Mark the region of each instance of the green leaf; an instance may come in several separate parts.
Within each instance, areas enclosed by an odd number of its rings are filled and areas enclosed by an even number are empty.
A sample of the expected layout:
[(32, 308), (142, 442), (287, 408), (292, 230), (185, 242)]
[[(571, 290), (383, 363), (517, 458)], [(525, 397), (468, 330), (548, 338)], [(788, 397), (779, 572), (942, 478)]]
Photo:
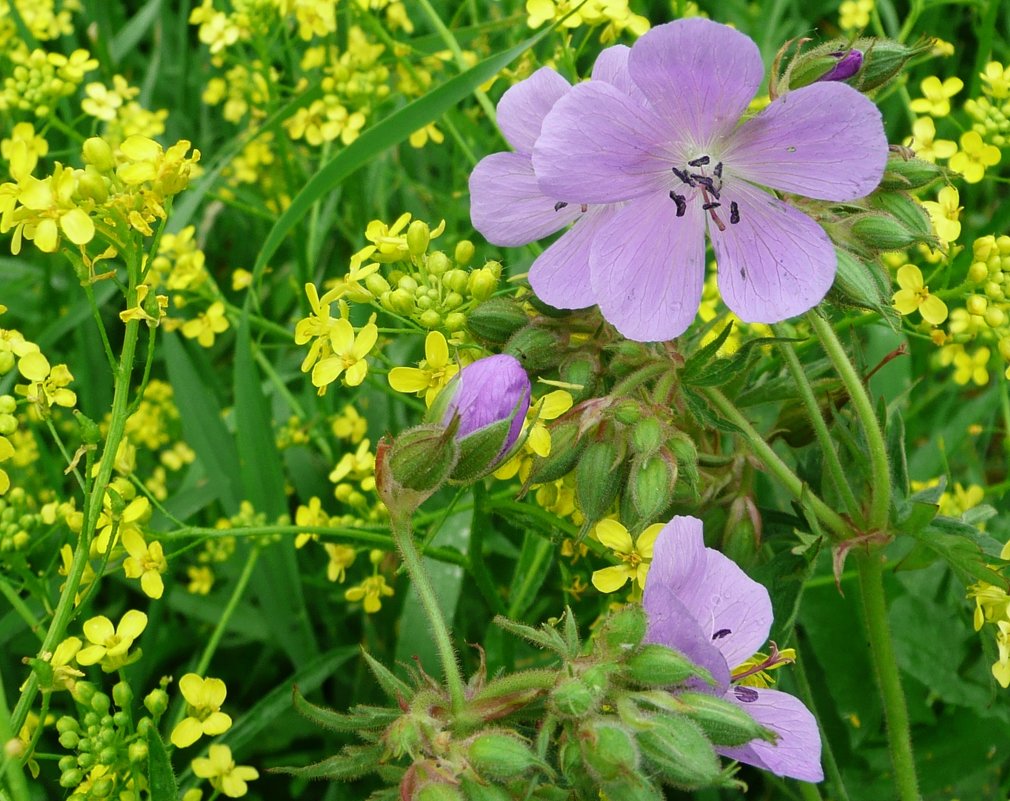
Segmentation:
[(408, 684), (397, 677), (387, 668), (366, 651), (362, 650), (362, 655), (380, 687), (391, 700), (406, 700), (413, 696), (413, 692)]
[(271, 768), (269, 772), (285, 774), (308, 780), (323, 779), (338, 781), (346, 781), (360, 777), (376, 770), (382, 758), (382, 748), (375, 746), (346, 746), (341, 753), (317, 763), (304, 767), (285, 767)]
[(538, 533), (526, 532), (521, 553), (516, 565), (509, 594), (508, 618), (521, 618), (532, 604), (549, 572), (556, 548), (548, 539)]
[(694, 383), (695, 377), (703, 373), (713, 359), (732, 331), (733, 323), (729, 322), (712, 341), (702, 347), (686, 361), (681, 373), (683, 380), (688, 383)]
[(149, 0), (114, 36), (109, 47), (109, 53), (114, 63), (119, 64), (125, 56), (135, 49), (157, 19), (161, 10), (162, 0)]
[(147, 738), (148, 755), (149, 792), (151, 801), (177, 801), (178, 795), (178, 788), (176, 779), (166, 747), (155, 727), (151, 727)]
[(390, 723), (401, 714), (398, 710), (378, 707), (355, 706), (350, 713), (340, 713), (328, 708), (311, 703), (304, 698), (296, 684), (292, 690), (292, 698), (294, 709), (300, 714), (316, 725), (329, 730), (351, 732), (380, 728)]
[(488, 58), (403, 107), (366, 131), (356, 140), (343, 149), (314, 175), (294, 198), (268, 234), (261, 248), (253, 269), (253, 282), (257, 285), (264, 269), (287, 235), (319, 199), (331, 192), (345, 179), (380, 153), (404, 141), (415, 131), (436, 120), (553, 30), (546, 28), (538, 34), (503, 52)]
[[(198, 367), (177, 334), (164, 335), (164, 352), (169, 378), (174, 390), (175, 402), (178, 407), (185, 440), (193, 448), (204, 467), (208, 484), (214, 487), (217, 497), (229, 516), (239, 512), (241, 497), (240, 490), (236, 483), (240, 473), (239, 459), (234, 440), (223, 421), (220, 407), (211, 388), (202, 380), (201, 376), (212, 376), (215, 372), (206, 364)], [(201, 353), (199, 360), (204, 361)]]
[(998, 586), (1006, 588), (1008, 583), (1002, 576), (988, 565), (988, 559), (982, 547), (982, 540), (984, 536), (973, 527), (948, 518), (937, 517), (931, 524), (918, 531), (909, 531), (913, 537), (948, 563), (962, 581), (966, 584), (979, 580)]

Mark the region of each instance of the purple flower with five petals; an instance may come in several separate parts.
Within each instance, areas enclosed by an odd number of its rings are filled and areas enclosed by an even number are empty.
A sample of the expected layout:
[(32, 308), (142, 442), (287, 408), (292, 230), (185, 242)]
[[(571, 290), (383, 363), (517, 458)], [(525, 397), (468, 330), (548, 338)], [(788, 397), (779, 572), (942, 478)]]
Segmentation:
[(664, 340), (681, 334), (695, 317), (703, 288), (706, 226), (719, 264), (719, 287), (728, 306), (747, 322), (775, 322), (806, 311), (821, 300), (832, 284), (838, 260), (833, 245), (819, 223), (774, 195), (769, 189), (832, 202), (850, 201), (868, 195), (880, 182), (889, 151), (877, 107), (852, 87), (837, 82), (816, 83), (782, 95), (751, 119), (740, 121), (761, 82), (764, 69), (757, 46), (744, 34), (706, 19), (686, 19), (655, 27), (629, 48), (612, 47), (601, 53), (590, 81), (569, 88), (558, 75), (542, 71), (505, 93), (498, 118), (515, 154), (495, 154), (479, 164), (471, 178), (472, 214), (476, 228), (496, 245), (523, 244), (582, 218), (531, 266), (530, 283), (542, 300), (564, 309), (597, 303), (605, 317), (629, 338), (643, 341)]
[(784, 692), (736, 683), (748, 672), (731, 670), (747, 661), (766, 642), (773, 618), (768, 590), (748, 577), (728, 556), (704, 546), (701, 521), (691, 516), (674, 517), (658, 535), (642, 601), (649, 618), (647, 641), (672, 647), (709, 671), (717, 683), (714, 689), (707, 687), (743, 709), (761, 725), (778, 735), (775, 743), (757, 740), (742, 746), (717, 748), (722, 755), (784, 776), (811, 782), (823, 780), (820, 761), (821, 743), (815, 718), (800, 700)]

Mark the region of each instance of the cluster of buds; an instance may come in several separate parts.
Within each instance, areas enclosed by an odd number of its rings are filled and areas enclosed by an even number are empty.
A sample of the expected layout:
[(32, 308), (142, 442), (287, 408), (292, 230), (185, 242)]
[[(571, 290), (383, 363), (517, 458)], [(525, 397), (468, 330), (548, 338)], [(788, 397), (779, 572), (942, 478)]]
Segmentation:
[(972, 128), (987, 142), (1004, 149), (1010, 142), (1010, 68), (996, 61), (988, 63), (981, 74), (983, 96), (966, 100), (964, 110), (973, 121)]
[(467, 684), (464, 709), (453, 712), (447, 690), (420, 670), (411, 671), (411, 681), (403, 681), (366, 654), (375, 677), (395, 707), (356, 706), (345, 715), (310, 703), (295, 690), (294, 707), (312, 722), (328, 729), (358, 734), (366, 744), (345, 746), (341, 753), (310, 767), (281, 769), (298, 777), (347, 781), (373, 772), (397, 787), (398, 797), (407, 801), (505, 801), (516, 799), (602, 798), (661, 801), (664, 785), (682, 789), (740, 786), (722, 766), (715, 750), (772, 737), (741, 708), (706, 691), (712, 677), (679, 653), (664, 646), (646, 643), (647, 618), (638, 606), (619, 609), (603, 622), (589, 648), (583, 643), (569, 609), (561, 624), (535, 628), (498, 618), (499, 626), (557, 655), (553, 666), (488, 679), (483, 665)]
[[(443, 330), (451, 334), (465, 329), (468, 312), (478, 303), (490, 297), (497, 288), (501, 273), (501, 265), (495, 261), (474, 269), (469, 267), (476, 251), (469, 240), (458, 241), (451, 257), (442, 250), (429, 250), (431, 242), (443, 233), (444, 222), (432, 231), (424, 221), (416, 220), (407, 224), (410, 214), (404, 214), (389, 228), (377, 221), (369, 225), (366, 235), (373, 245), (368, 257), (376, 263), (376, 268), (370, 271), (364, 281), (368, 296), (377, 300), (387, 311), (412, 320), (430, 330)], [(391, 267), (383, 274), (379, 272), (377, 264), (387, 264)]]
[[(33, 499), (22, 487), (15, 487), (4, 494), (3, 480), (4, 471), (0, 470), (0, 531), (0, 563), (8, 562), (10, 553), (26, 549), (32, 540), (32, 534), (42, 523), (41, 515), (33, 509)], [(0, 461), (3, 457), (5, 439), (0, 435)]]

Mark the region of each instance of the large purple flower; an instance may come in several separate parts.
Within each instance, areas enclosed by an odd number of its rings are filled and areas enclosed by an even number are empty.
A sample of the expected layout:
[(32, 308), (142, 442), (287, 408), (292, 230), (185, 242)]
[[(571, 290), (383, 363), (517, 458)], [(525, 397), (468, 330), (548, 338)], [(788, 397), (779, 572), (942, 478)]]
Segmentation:
[[(547, 195), (540, 189), (532, 164), (532, 153), (544, 119), (556, 102), (570, 91), (571, 85), (554, 70), (544, 67), (505, 92), (497, 107), (498, 125), (514, 151), (491, 154), (477, 164), (470, 176), (471, 216), (474, 227), (490, 242), (498, 246), (513, 247), (528, 244), (578, 222), (539, 256), (530, 267), (530, 282), (539, 296), (560, 308), (583, 308), (597, 303), (586, 274), (594, 235), (616, 212), (617, 206), (569, 204)], [(632, 90), (626, 67), (629, 47), (615, 46), (603, 51), (595, 63), (592, 78)]]
[(734, 683), (742, 676), (732, 670), (750, 658), (766, 642), (774, 616), (766, 588), (749, 578), (729, 557), (704, 546), (701, 520), (687, 516), (673, 518), (658, 535), (642, 601), (649, 618), (647, 640), (674, 648), (710, 671), (716, 682), (715, 691), (745, 710), (760, 724), (777, 734), (777, 742), (754, 741), (743, 746), (717, 749), (722, 755), (785, 776), (811, 782), (823, 780), (820, 761), (821, 743), (815, 718), (801, 701), (780, 691)]
[[(611, 80), (591, 80), (568, 89), (542, 118), (532, 151), (532, 165), (541, 193), (555, 202), (589, 210), (610, 203), (608, 219), (594, 227), (587, 258), (571, 258), (544, 282), (531, 273), (532, 286), (548, 303), (572, 309), (592, 295), (605, 317), (629, 338), (645, 341), (669, 339), (684, 332), (696, 314), (703, 286), (706, 225), (719, 265), (719, 288), (728, 306), (747, 322), (775, 322), (808, 310), (821, 300), (833, 282), (837, 262), (834, 247), (820, 225), (764, 188), (835, 202), (854, 200), (873, 191), (883, 174), (888, 148), (878, 108), (853, 88), (837, 82), (815, 83), (780, 96), (753, 118), (739, 122), (761, 83), (764, 69), (758, 48), (749, 37), (724, 25), (698, 18), (677, 21), (651, 29), (627, 53), (608, 56), (616, 63), (626, 56), (626, 70), (616, 70)], [(592, 293), (585, 292), (587, 262)]]

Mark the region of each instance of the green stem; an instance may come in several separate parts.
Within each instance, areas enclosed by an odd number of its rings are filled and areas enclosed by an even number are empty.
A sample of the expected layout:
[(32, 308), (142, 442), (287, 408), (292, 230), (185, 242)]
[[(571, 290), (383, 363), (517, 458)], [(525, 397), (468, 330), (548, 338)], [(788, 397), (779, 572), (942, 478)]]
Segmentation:
[(837, 538), (844, 539), (852, 536), (852, 529), (846, 521), (818, 497), (811, 492), (809, 488), (785, 463), (744, 416), (718, 389), (705, 387), (702, 391), (714, 406), (728, 419), (741, 429), (756, 456), (761, 460), (770, 473), (774, 475), (796, 499), (829, 528)]
[[(859, 505), (847, 480), (831, 437), (810, 383), (803, 369), (792, 343), (783, 342), (778, 345), (796, 386), (809, 416), (819, 443), (826, 467), (845, 505), (847, 514), (861, 524)], [(781, 331), (775, 332), (781, 336)]]
[[(7, 782), (13, 801), (30, 801), (31, 797), (23, 770), (15, 759), (5, 760)], [(17, 738), (20, 732), (20, 727), (14, 728), (11, 724), (11, 718), (2, 680), (0, 680), (0, 743), (5, 744)], [(4, 775), (0, 770), (0, 776)], [(42, 724), (40, 720), (40, 728)]]
[(457, 716), (463, 711), (465, 703), (464, 684), (460, 668), (447, 625), (413, 539), (409, 521), (394, 521), (392, 525), (393, 536), (429, 623), (431, 630), (442, 664), (449, 693), (453, 715)]
[(835, 369), (849, 393), (853, 408), (864, 431), (869, 451), (871, 472), (871, 501), (868, 523), (872, 530), (883, 531), (888, 525), (892, 488), (886, 446), (881, 428), (868, 393), (860, 376), (853, 365), (835, 331), (824, 317), (812, 311), (805, 316), (815, 331)]
[(892, 765), (900, 801), (919, 801), (920, 797), (911, 742), (910, 724), (889, 626), (883, 578), (883, 566), (879, 551), (856, 553), (860, 585), (872, 661), (884, 708)]

